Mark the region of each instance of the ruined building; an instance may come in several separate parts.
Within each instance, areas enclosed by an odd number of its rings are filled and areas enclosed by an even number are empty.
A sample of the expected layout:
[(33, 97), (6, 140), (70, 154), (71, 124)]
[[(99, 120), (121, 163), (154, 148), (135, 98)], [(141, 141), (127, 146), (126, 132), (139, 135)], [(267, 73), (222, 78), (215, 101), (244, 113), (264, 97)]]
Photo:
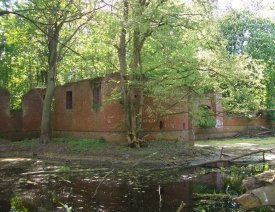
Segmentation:
[[(112, 91), (118, 84), (114, 80), (118, 77), (114, 74), (107, 77), (70, 83), (56, 87), (52, 117), (52, 136), (57, 137), (101, 138), (111, 142), (125, 143), (126, 137), (123, 125), (123, 110), (122, 105), (119, 101), (109, 102), (110, 95)], [(188, 113), (188, 109), (187, 105), (182, 103), (175, 106), (172, 110), (177, 111), (187, 111), (184, 113), (179, 113), (175, 115), (170, 115), (162, 117), (158, 122), (148, 115), (144, 114), (143, 128), (145, 129), (146, 139), (151, 140), (178, 140), (191, 143), (192, 145), (194, 139), (204, 139), (233, 136), (249, 129), (254, 126), (267, 126), (267, 122), (264, 116), (257, 119), (251, 120), (229, 117), (224, 115), (220, 101), (217, 95), (213, 95), (200, 101), (200, 104), (206, 106), (216, 114), (215, 120), (216, 124), (214, 128), (204, 129), (193, 126)], [(22, 111), (10, 111), (9, 103), (10, 95), (8, 91), (0, 88), (0, 137), (15, 139), (30, 138), (39, 136), (40, 125), (42, 110), (42, 106), (45, 90), (43, 89), (34, 89), (25, 94), (22, 100)], [(150, 104), (149, 100), (146, 104)]]

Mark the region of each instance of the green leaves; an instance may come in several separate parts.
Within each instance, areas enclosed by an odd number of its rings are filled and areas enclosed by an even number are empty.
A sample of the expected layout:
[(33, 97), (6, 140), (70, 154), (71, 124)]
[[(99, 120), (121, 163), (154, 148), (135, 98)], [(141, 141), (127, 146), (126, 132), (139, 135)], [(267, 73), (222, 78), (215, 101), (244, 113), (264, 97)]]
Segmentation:
[[(272, 109), (275, 104), (275, 77), (274, 64), (275, 46), (274, 39), (275, 33), (274, 22), (258, 18), (248, 13), (232, 12), (219, 21), (212, 16), (213, 3), (209, 2), (194, 1), (190, 5), (180, 3), (174, 0), (162, 1), (157, 0), (147, 1), (129, 0), (129, 12), (127, 21), (122, 22), (123, 12), (122, 0), (113, 5), (106, 5), (95, 13), (91, 13), (98, 6), (97, 1), (88, 2), (79, 0), (73, 4), (69, 4), (65, 1), (32, 0), (16, 5), (21, 11), (26, 10), (22, 14), (35, 22), (14, 16), (0, 17), (0, 86), (9, 88), (13, 97), (12, 107), (19, 107), (19, 98), (30, 88), (44, 85), (46, 78), (48, 67), (47, 63), (48, 45), (45, 33), (49, 28), (64, 22), (60, 33), (57, 81), (60, 84), (81, 79), (102, 76), (108, 73), (120, 71), (117, 53), (122, 27), (126, 30), (127, 77), (133, 73), (134, 79), (128, 81), (126, 86), (131, 86), (154, 98), (156, 103), (176, 101), (180, 101), (192, 90), (194, 97), (200, 97), (212, 92), (219, 92), (223, 94), (223, 101), (224, 107), (227, 112), (251, 116), (259, 110), (264, 108), (265, 104)], [(133, 70), (134, 55), (138, 49), (139, 65)], [(134, 33), (138, 34), (136, 40), (138, 45), (134, 45)]]
[[(275, 79), (274, 75), (275, 69), (274, 57), (275, 53), (275, 23), (267, 19), (259, 18), (248, 12), (235, 12), (230, 13), (221, 20), (221, 31), (228, 42), (227, 45), (227, 50), (231, 53), (237, 55), (239, 54), (248, 55), (255, 60), (250, 60), (255, 63), (256, 60), (258, 64), (261, 64), (264, 71), (264, 79), (262, 74), (259, 73), (259, 66), (254, 71), (254, 76), (248, 77), (251, 82), (252, 79), (256, 80), (252, 83), (257, 88), (253, 90), (247, 86), (246, 90), (243, 91), (242, 96), (246, 96), (253, 99), (257, 102), (262, 105), (261, 109), (267, 108), (270, 110), (274, 109), (275, 101), (275, 92), (274, 87)], [(250, 102), (249, 106), (256, 110), (257, 108), (255, 102)], [(259, 83), (266, 84), (266, 90), (265, 92)], [(266, 103), (264, 100), (260, 101), (260, 98), (265, 99), (266, 97)], [(249, 64), (245, 65), (249, 67)], [(242, 94), (238, 94), (239, 97)]]

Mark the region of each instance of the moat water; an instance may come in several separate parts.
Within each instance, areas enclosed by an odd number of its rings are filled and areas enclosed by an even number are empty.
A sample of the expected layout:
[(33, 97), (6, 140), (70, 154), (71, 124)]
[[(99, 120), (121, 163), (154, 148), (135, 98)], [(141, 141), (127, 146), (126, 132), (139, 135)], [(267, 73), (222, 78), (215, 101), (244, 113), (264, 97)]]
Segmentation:
[[(180, 208), (181, 204), (185, 205), (182, 211), (245, 211), (238, 206), (231, 198), (244, 192), (241, 187), (242, 179), (269, 169), (268, 164), (243, 164), (226, 168), (218, 168), (175, 169), (159, 170), (133, 169), (126, 170), (118, 169), (96, 169), (84, 171), (89, 168), (75, 164), (68, 164), (51, 163), (39, 160), (18, 158), (2, 158), (0, 162), (0, 212), (17, 211), (127, 211), (133, 212), (138, 211), (144, 212), (151, 211), (176, 211)], [(273, 211), (272, 207), (263, 207), (253, 211)], [(35, 174), (23, 175), (29, 172), (38, 172)], [(45, 171), (49, 173), (39, 173), (39, 171)]]

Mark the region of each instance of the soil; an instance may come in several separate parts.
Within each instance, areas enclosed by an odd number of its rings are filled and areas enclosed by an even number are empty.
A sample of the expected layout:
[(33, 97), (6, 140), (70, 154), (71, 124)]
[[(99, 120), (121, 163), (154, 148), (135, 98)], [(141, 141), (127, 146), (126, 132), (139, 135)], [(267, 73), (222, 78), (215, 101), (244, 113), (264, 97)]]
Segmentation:
[[(37, 143), (30, 145), (18, 145), (19, 142), (12, 142), (8, 140), (0, 139), (0, 158), (9, 158), (13, 157), (20, 158), (31, 158), (58, 162), (68, 164), (74, 164), (89, 165), (90, 167), (119, 168), (145, 168), (156, 169), (182, 167), (186, 167), (195, 165), (205, 161), (216, 160), (221, 157), (221, 149), (223, 146), (223, 158), (237, 156), (245, 153), (261, 149), (268, 149), (274, 147), (274, 145), (263, 146), (256, 144), (242, 143), (228, 144), (222, 144), (213, 146), (203, 145), (196, 145), (193, 147), (185, 146), (184, 144), (173, 142), (156, 142), (148, 143), (146, 147), (135, 149), (124, 147), (116, 148), (115, 146), (106, 144), (104, 147), (89, 151), (79, 152), (75, 152), (71, 150), (73, 144), (64, 142), (51, 142), (45, 145)], [(261, 161), (263, 158), (262, 154), (258, 154), (239, 159), (243, 161)], [(269, 160), (270, 164), (275, 164), (275, 154), (271, 152), (265, 154), (265, 160)]]

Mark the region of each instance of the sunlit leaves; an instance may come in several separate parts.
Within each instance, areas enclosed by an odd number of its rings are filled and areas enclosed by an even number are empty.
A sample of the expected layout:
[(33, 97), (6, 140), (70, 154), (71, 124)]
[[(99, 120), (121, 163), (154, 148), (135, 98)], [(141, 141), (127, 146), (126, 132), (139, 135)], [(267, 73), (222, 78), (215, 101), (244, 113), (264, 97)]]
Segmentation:
[[(258, 91), (259, 95), (266, 94), (266, 104), (263, 104), (270, 110), (274, 110), (275, 100), (275, 92), (274, 87), (275, 81), (275, 57), (274, 59), (275, 51), (275, 23), (267, 19), (259, 18), (252, 14), (248, 12), (232, 12), (227, 15), (221, 22), (221, 30), (224, 36), (228, 40), (227, 47), (228, 51), (234, 54), (246, 54), (261, 63), (264, 68), (265, 74), (264, 81), (266, 85), (266, 92)], [(268, 113), (272, 116), (271, 112)]]

